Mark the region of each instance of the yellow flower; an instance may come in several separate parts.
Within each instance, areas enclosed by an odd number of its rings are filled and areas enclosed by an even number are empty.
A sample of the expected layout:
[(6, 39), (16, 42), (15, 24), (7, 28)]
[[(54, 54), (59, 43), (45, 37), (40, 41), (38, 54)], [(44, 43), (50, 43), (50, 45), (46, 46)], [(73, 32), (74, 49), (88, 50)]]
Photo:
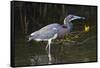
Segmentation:
[(84, 29), (85, 27), (84, 32), (89, 32), (90, 28), (90, 27), (85, 24)]

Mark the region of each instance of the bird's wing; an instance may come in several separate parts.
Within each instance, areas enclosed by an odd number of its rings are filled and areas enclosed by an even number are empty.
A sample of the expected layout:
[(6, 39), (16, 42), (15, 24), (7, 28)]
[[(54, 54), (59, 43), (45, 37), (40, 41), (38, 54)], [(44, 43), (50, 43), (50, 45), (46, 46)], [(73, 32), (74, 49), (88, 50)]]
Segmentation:
[(48, 25), (42, 28), (36, 32), (34, 33), (35, 39), (48, 39), (54, 37), (55, 33), (56, 35), (58, 31), (58, 28), (61, 26), (58, 24), (52, 24)]
[(41, 31), (40, 32), (40, 36), (39, 34), (38, 38), (43, 39), (48, 39), (54, 37), (55, 34), (57, 34), (57, 29), (56, 28), (52, 28), (48, 30), (43, 31), (45, 30)]
[(42, 31), (47, 30), (54, 28), (58, 28), (60, 25), (56, 23), (52, 24), (50, 24), (40, 29), (40, 30), (44, 30)]

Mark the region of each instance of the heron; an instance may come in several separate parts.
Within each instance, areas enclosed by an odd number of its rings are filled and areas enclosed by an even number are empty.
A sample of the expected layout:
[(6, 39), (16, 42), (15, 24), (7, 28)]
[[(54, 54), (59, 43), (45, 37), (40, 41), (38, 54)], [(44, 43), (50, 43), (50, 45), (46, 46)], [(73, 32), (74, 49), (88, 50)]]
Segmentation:
[(72, 31), (73, 25), (72, 21), (78, 19), (85, 19), (85, 17), (83, 17), (75, 15), (69, 14), (69, 15), (65, 17), (64, 22), (65, 23), (61, 25), (61, 24), (56, 23), (50, 24), (34, 32), (30, 34), (28, 41), (32, 40), (39, 41), (47, 41), (48, 42), (46, 46), (46, 51), (48, 47), (48, 57), (49, 61), (48, 64), (51, 64), (52, 58), (51, 59), (51, 54), (50, 50), (52, 50), (50, 48), (52, 40), (56, 39), (58, 36), (59, 38), (64, 36), (64, 35), (68, 34)]

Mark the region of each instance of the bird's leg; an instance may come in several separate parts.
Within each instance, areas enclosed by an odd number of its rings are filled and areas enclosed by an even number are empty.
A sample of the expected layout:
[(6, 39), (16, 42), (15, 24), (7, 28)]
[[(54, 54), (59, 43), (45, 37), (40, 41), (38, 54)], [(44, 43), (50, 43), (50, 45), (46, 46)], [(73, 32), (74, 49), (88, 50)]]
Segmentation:
[(49, 44), (48, 42), (45, 48), (47, 52), (47, 49), (49, 45)]
[(51, 51), (50, 50), (51, 38), (48, 42), (48, 52), (49, 64), (51, 64), (51, 59), (52, 61), (51, 56)]

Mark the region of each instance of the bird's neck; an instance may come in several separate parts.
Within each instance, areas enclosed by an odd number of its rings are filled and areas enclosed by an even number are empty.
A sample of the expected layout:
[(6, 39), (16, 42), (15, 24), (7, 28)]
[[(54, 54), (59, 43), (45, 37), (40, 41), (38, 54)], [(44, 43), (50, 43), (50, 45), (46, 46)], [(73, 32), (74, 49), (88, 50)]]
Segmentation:
[(73, 24), (70, 22), (67, 23), (63, 25), (66, 25), (67, 29), (69, 32), (72, 31)]

